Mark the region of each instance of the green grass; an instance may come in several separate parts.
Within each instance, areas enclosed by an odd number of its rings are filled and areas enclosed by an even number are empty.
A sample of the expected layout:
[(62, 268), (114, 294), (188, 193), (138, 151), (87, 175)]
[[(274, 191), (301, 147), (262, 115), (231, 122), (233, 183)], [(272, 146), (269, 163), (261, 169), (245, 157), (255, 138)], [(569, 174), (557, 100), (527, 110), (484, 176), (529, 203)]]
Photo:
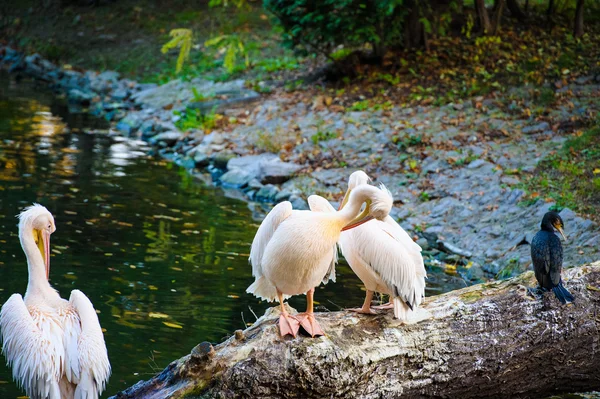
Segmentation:
[(548, 157), (539, 164), (534, 173), (525, 180), (522, 186), (528, 194), (524, 201), (529, 204), (540, 198), (555, 201), (559, 208), (566, 207), (589, 215), (599, 221), (600, 209), (600, 120), (595, 126), (584, 131), (575, 134), (565, 142), (561, 149)]

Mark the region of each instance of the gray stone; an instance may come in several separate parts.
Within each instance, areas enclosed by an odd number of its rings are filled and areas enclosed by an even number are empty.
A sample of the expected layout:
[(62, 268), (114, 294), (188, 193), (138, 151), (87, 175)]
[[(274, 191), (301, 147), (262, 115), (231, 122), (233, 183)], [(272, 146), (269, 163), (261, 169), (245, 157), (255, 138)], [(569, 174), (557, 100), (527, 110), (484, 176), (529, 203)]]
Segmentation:
[(71, 89), (68, 93), (68, 97), (69, 101), (71, 101), (84, 105), (88, 105), (92, 102), (91, 101), (95, 96), (95, 94), (90, 92), (84, 91), (77, 89)]
[(481, 159), (477, 159), (468, 164), (467, 168), (470, 169), (475, 169), (480, 167), (488, 163), (488, 162), (485, 161)]
[(141, 133), (143, 138), (147, 138), (152, 136), (156, 134), (155, 127), (155, 122), (152, 120), (146, 120), (140, 125), (139, 130)]
[(202, 168), (208, 166), (210, 163), (210, 157), (208, 154), (201, 152), (196, 152), (193, 157), (196, 167)]
[(281, 184), (287, 181), (295, 175), (303, 167), (293, 163), (283, 162), (278, 159), (268, 162), (262, 162), (260, 165), (260, 170), (261, 182), (264, 184)]
[(238, 168), (239, 169), (243, 169), (248, 172), (258, 177), (261, 172), (261, 163), (267, 161), (271, 161), (279, 158), (276, 154), (268, 153), (262, 153), (264, 154), (245, 156), (241, 157), (233, 158), (227, 163), (227, 169), (230, 170)]
[(125, 89), (121, 88), (119, 88), (111, 93), (111, 97), (116, 100), (118, 101), (122, 101), (126, 99), (129, 95), (129, 91)]
[(263, 184), (257, 179), (252, 179), (248, 184), (248, 188), (256, 190), (260, 190), (263, 186)]
[(415, 242), (423, 249), (421, 250), (428, 250), (430, 247), (428, 240), (422, 237)]
[(223, 174), (220, 178), (221, 184), (225, 187), (238, 188), (242, 188), (248, 185), (248, 184), (254, 177), (253, 175), (242, 169), (233, 169)]
[(271, 184), (267, 184), (259, 189), (255, 196), (256, 200), (258, 201), (267, 202), (271, 202), (274, 200), (276, 196), (279, 192), (279, 188), (276, 186)]
[(296, 210), (309, 210), (309, 207), (307, 202), (302, 198), (298, 196), (294, 195), (291, 195), (289, 199), (292, 205), (292, 208)]
[(525, 194), (523, 190), (517, 189), (515, 189), (511, 191), (508, 197), (507, 202), (509, 204), (516, 204), (522, 197)]
[(212, 160), (213, 164), (216, 168), (224, 170), (227, 169), (227, 166), (230, 160), (236, 158), (235, 154), (231, 152), (227, 151), (223, 151), (213, 155)]
[(526, 134), (530, 134), (543, 132), (549, 129), (550, 127), (548, 123), (546, 122), (541, 122), (541, 123), (531, 126), (525, 127), (522, 129), (522, 133)]
[(151, 144), (155, 144), (162, 141), (163, 142), (170, 146), (174, 145), (175, 143), (183, 137), (183, 134), (179, 132), (173, 131), (171, 132), (166, 132), (160, 133), (152, 137), (149, 141)]
[(131, 112), (121, 120), (117, 126), (117, 129), (125, 133), (130, 134), (138, 130), (144, 121), (144, 119), (146, 116), (139, 112)]
[(280, 191), (275, 197), (275, 202), (280, 202), (288, 200), (292, 195), (292, 193), (288, 191), (284, 190), (282, 191)]

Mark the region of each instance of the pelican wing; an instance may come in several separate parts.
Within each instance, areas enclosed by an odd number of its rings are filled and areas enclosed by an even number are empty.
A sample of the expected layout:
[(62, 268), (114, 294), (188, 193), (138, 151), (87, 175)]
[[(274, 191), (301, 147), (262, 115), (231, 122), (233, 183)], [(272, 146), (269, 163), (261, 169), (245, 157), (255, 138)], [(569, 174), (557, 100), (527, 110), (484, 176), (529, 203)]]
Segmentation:
[(289, 201), (285, 201), (276, 205), (267, 215), (261, 224), (252, 242), (250, 254), (250, 262), (252, 265), (252, 275), (258, 279), (263, 275), (261, 263), (265, 249), (279, 225), (292, 214), (292, 206)]
[(356, 255), (374, 271), (378, 274), (389, 290), (393, 297), (399, 297), (412, 308), (420, 304), (424, 295), (426, 273), (419, 246), (412, 241), (406, 232), (397, 226), (404, 234), (400, 233), (397, 228), (386, 221), (372, 220), (355, 230), (351, 250), (357, 251)]
[[(96, 312), (90, 300), (80, 290), (72, 290), (69, 301), (70, 305), (77, 315), (80, 323), (80, 332), (76, 344), (76, 349), (77, 355), (76, 360), (69, 360), (70, 367), (78, 367), (78, 370), (72, 369), (72, 375), (77, 377), (74, 381), (77, 385), (75, 392), (75, 399), (97, 399), (103, 391), (111, 373), (111, 367), (109, 361), (103, 334)], [(67, 353), (69, 352), (68, 346)]]
[[(334, 207), (324, 198), (320, 196), (316, 195), (312, 195), (308, 197), (308, 202), (310, 210), (314, 212), (324, 212), (335, 213), (336, 211)], [(338, 246), (337, 244), (333, 246), (333, 253), (331, 262), (328, 270), (322, 281), (326, 284), (328, 281), (332, 281), (335, 283), (336, 279), (335, 270), (335, 266), (338, 261)]]
[(55, 399), (61, 398), (59, 384), (61, 373), (61, 366), (64, 356), (64, 351), (62, 345), (62, 329), (51, 318), (45, 317), (44, 309), (33, 309), (31, 314), (20, 294), (13, 294), (3, 306), (0, 312), (0, 326), (2, 337), (2, 350), (12, 370), (14, 380), (22, 386), (28, 396)]

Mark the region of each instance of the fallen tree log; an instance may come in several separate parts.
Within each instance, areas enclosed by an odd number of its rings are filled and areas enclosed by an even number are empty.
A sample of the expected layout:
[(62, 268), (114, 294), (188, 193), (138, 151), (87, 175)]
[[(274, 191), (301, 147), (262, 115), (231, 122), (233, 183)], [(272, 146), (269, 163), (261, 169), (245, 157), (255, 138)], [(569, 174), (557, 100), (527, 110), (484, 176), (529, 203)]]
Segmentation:
[(392, 312), (375, 316), (367, 316), (344, 312), (318, 313), (317, 318), (328, 336), (312, 339), (304, 336), (280, 338), (275, 322), (279, 314), (276, 308), (272, 308), (252, 326), (213, 348), (209, 343), (200, 344), (188, 355), (172, 363), (162, 372), (147, 382), (142, 382), (116, 395), (113, 399), (148, 398), (389, 398), (402, 396), (416, 398), (544, 397), (563, 392), (580, 392), (600, 389), (600, 262), (567, 270), (563, 275), (567, 287), (576, 297), (575, 303), (562, 307), (552, 293), (546, 293), (541, 300), (527, 295), (527, 287), (536, 286), (532, 271), (508, 280), (477, 285), (426, 299), (423, 307), (430, 316), (417, 324), (403, 325), (392, 319)]

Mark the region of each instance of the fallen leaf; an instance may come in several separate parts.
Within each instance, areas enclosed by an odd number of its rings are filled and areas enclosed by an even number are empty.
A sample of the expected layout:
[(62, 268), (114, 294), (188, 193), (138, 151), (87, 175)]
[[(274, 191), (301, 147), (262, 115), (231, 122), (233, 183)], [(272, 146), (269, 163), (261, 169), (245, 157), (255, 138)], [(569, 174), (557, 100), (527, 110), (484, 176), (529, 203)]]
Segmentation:
[(164, 325), (168, 327), (178, 329), (182, 329), (183, 327), (182, 325), (169, 322), (163, 322)]

